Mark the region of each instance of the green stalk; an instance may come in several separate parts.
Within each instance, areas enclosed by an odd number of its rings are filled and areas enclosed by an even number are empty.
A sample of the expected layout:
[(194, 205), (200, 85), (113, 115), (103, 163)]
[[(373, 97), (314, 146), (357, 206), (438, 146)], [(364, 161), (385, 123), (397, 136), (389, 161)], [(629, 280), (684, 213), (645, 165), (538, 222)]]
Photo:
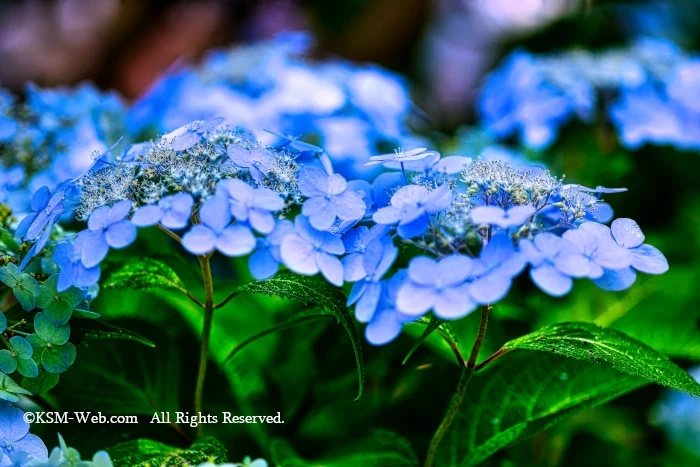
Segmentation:
[[(194, 411), (197, 416), (202, 412), (202, 403), (207, 365), (209, 341), (212, 328), (214, 305), (214, 299), (213, 282), (210, 263), (209, 256), (198, 256), (202, 272), (206, 298), (204, 305), (204, 318), (200, 351), (199, 366), (196, 383), (194, 406)], [(199, 424), (197, 428), (197, 437), (201, 436), (203, 425)]]
[(440, 443), (457, 414), (466, 393), (467, 386), (476, 366), (476, 362), (487, 328), (490, 306), (484, 305), (481, 310), (481, 319), (478, 332), (470, 354), (465, 366), (462, 370), (456, 390), (446, 414), (431, 441), (424, 465), (424, 467), (433, 467), (438, 448)]

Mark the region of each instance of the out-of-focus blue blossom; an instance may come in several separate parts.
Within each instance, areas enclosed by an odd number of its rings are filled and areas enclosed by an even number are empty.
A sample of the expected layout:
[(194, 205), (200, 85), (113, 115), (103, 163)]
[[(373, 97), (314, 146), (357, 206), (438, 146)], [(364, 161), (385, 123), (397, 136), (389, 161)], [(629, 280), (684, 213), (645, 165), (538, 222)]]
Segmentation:
[(92, 213), (88, 221), (88, 229), (80, 234), (82, 238), (81, 259), (83, 266), (89, 269), (98, 265), (106, 256), (110, 248), (119, 249), (126, 247), (135, 241), (137, 234), (136, 228), (132, 222), (126, 218), (131, 210), (132, 204), (130, 200), (123, 200), (110, 207), (104, 206), (97, 209)]
[(227, 124), (244, 126), (267, 145), (273, 143), (263, 130), (272, 129), (284, 134), (300, 135), (324, 148), (337, 171), (347, 177), (378, 173), (363, 166), (368, 155), (378, 153), (384, 145), (408, 146), (418, 141), (406, 124), (413, 107), (408, 97), (405, 80), (392, 73), (374, 66), (359, 66), (338, 60), (314, 61), (305, 56), (307, 52), (289, 44), (299, 42), (285, 34), (267, 42), (212, 52), (201, 65), (177, 70), (162, 79), (135, 104), (129, 115), (128, 124), (134, 135), (149, 127), (164, 132), (197, 119), (205, 120), (221, 116)]
[(398, 223), (397, 230), (400, 236), (404, 238), (412, 238), (420, 235), (427, 229), (431, 216), (439, 213), (448, 207), (452, 201), (452, 193), (448, 185), (442, 185), (431, 191), (421, 185), (409, 185), (398, 190), (391, 198), (391, 205), (380, 209), (373, 215), (374, 221), (379, 224), (389, 225)]
[(390, 242), (373, 241), (367, 247), (366, 253), (362, 255), (362, 267), (365, 274), (362, 280), (354, 284), (347, 301), (347, 306), (356, 305), (355, 310), (355, 315), (359, 322), (371, 322), (381, 298), (383, 285), (381, 279), (387, 272), (394, 262), (398, 254), (398, 249)]
[(618, 131), (622, 144), (633, 151), (645, 144), (671, 145), (683, 149), (692, 150), (700, 148), (700, 100), (697, 96), (700, 82), (697, 78), (700, 60), (696, 56), (683, 53), (676, 45), (666, 40), (645, 37), (638, 39), (628, 46), (595, 52), (577, 50), (543, 55), (533, 55), (518, 51), (514, 53), (489, 77), (478, 104), (485, 128), (494, 136), (501, 139), (520, 133), (520, 138), (526, 146), (535, 149), (546, 149), (554, 141), (562, 125), (575, 116), (587, 122), (592, 119), (596, 102), (600, 100)]
[[(661, 399), (654, 408), (650, 417), (653, 424), (662, 428), (669, 440), (674, 444), (683, 448), (700, 457), (700, 399), (688, 393), (677, 390), (666, 390)], [(696, 381), (700, 382), (700, 367), (696, 366), (687, 371)]]
[(338, 174), (329, 175), (321, 169), (314, 167), (303, 167), (299, 175), (299, 188), (302, 194), (308, 198), (302, 206), (302, 213), (309, 218), (310, 225), (319, 230), (329, 230), (337, 219), (348, 221), (358, 220), (365, 214), (366, 206), (360, 195), (347, 189), (347, 183), (344, 177)]
[(59, 432), (58, 436), (59, 440), (59, 445), (52, 450), (46, 464), (40, 467), (58, 467), (69, 466), (92, 467), (113, 467), (112, 461), (109, 455), (106, 451), (99, 451), (95, 453), (91, 461), (82, 460), (79, 452), (75, 449), (68, 446)]
[(249, 257), (249, 268), (252, 276), (258, 280), (264, 280), (276, 274), (282, 261), (280, 250), (281, 245), (286, 236), (294, 233), (294, 224), (288, 220), (282, 219), (277, 222), (273, 230), (267, 236), (258, 238), (255, 252)]
[(39, 437), (29, 433), (29, 429), (30, 425), (24, 419), (24, 412), (18, 408), (12, 407), (0, 408), (0, 451), (6, 455), (10, 456), (18, 452), (23, 452), (32, 457), (37, 461), (45, 461), (48, 457), (48, 451), (46, 447)]
[(295, 233), (287, 236), (282, 242), (280, 251), (283, 262), (291, 270), (302, 275), (314, 275), (320, 272), (332, 284), (339, 286), (343, 284), (343, 265), (336, 255), (342, 255), (345, 251), (342, 240), (332, 233), (315, 229), (306, 216), (298, 216), (295, 221)]
[(218, 196), (225, 196), (229, 202), (230, 211), (237, 221), (249, 223), (256, 231), (265, 234), (269, 234), (275, 228), (275, 219), (272, 213), (281, 210), (284, 206), (284, 202), (278, 194), (267, 188), (254, 188), (240, 180), (235, 179), (223, 180), (218, 186), (217, 191)]
[(167, 228), (176, 230), (184, 228), (188, 225), (191, 214), (194, 201), (193, 197), (188, 193), (178, 193), (178, 194), (162, 198), (157, 204), (153, 205), (143, 206), (136, 210), (131, 220), (133, 224), (139, 227), (150, 226), (160, 223)]
[(472, 311), (478, 303), (472, 298), (470, 291), (471, 284), (466, 281), (474, 274), (474, 260), (462, 255), (451, 255), (437, 261), (424, 256), (413, 258), (409, 264), (407, 280), (400, 288), (396, 300), (396, 308), (406, 315), (417, 317), (421, 316), (432, 309), (438, 317), (445, 319), (455, 319), (463, 317)]
[(256, 242), (254, 235), (248, 226), (240, 224), (231, 224), (232, 218), (229, 202), (225, 197), (218, 195), (210, 198), (205, 201), (199, 211), (200, 224), (195, 225), (182, 237), (182, 243), (185, 249), (194, 255), (204, 255), (215, 249), (228, 256), (242, 256), (248, 254), (255, 248)]
[(67, 241), (59, 243), (54, 250), (53, 257), (54, 262), (59, 266), (60, 270), (57, 283), (57, 291), (62, 292), (68, 290), (71, 286), (75, 286), (79, 288), (87, 288), (94, 285), (98, 282), (101, 273), (99, 266), (86, 267), (82, 261), (83, 251), (86, 247), (84, 241), (85, 235), (78, 235), (74, 244)]

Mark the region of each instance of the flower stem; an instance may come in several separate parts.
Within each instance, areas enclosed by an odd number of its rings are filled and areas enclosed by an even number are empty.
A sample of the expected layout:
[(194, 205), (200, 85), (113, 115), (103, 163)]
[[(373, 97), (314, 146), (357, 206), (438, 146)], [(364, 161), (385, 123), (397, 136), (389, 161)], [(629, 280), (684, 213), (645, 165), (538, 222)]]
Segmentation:
[(424, 467), (433, 467), (438, 448), (441, 441), (457, 414), (466, 393), (467, 386), (476, 366), (476, 361), (486, 332), (490, 306), (484, 305), (481, 310), (481, 319), (478, 332), (470, 354), (465, 366), (462, 370), (456, 390), (446, 414), (431, 441), (424, 465)]
[[(204, 385), (206, 375), (208, 351), (209, 342), (212, 326), (212, 322), (214, 307), (214, 303), (213, 282), (209, 257), (205, 256), (198, 257), (202, 272), (206, 296), (206, 300), (204, 306), (204, 318), (200, 351), (199, 366), (196, 384), (194, 406), (195, 415), (199, 415), (202, 410), (202, 404)], [(197, 437), (201, 436), (202, 432), (202, 423), (197, 426)]]

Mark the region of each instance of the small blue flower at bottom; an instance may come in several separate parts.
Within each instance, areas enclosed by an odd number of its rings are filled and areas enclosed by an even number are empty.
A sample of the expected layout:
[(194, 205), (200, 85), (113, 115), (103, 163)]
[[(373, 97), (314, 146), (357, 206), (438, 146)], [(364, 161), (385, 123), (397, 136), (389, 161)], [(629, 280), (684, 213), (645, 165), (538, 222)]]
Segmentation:
[(96, 266), (89, 268), (85, 267), (82, 262), (82, 251), (84, 247), (84, 235), (79, 234), (74, 244), (72, 244), (66, 241), (56, 246), (53, 255), (53, 261), (59, 266), (60, 270), (57, 285), (57, 292), (63, 292), (67, 290), (72, 286), (80, 288), (86, 288), (96, 284), (100, 277), (100, 267)]
[(342, 255), (345, 251), (342, 240), (330, 232), (321, 231), (313, 228), (306, 216), (300, 215), (295, 220), (295, 232), (284, 239), (280, 249), (281, 257), (285, 265), (294, 272), (304, 275), (314, 275), (320, 272), (324, 278), (334, 285), (339, 286), (343, 285), (343, 265), (336, 255)]
[(365, 337), (370, 344), (377, 345), (384, 345), (394, 340), (400, 335), (404, 323), (415, 321), (416, 317), (404, 314), (396, 308), (396, 300), (398, 292), (406, 280), (407, 274), (407, 270), (400, 270), (389, 279), (382, 282), (382, 291), (378, 307), (371, 320), (365, 328)]
[(373, 317), (379, 303), (382, 292), (383, 285), (380, 281), (395, 261), (398, 254), (398, 249), (392, 244), (390, 240), (384, 242), (376, 240), (367, 247), (366, 254), (362, 256), (362, 265), (365, 276), (363, 280), (359, 281), (354, 284), (347, 301), (347, 307), (351, 306), (355, 303), (355, 315), (357, 320), (361, 322), (369, 322)]
[(421, 185), (409, 185), (398, 190), (391, 198), (390, 205), (379, 209), (373, 216), (373, 220), (378, 224), (389, 225), (397, 223), (397, 233), (404, 238), (412, 238), (423, 234), (428, 227), (431, 215), (435, 215), (447, 208), (452, 203), (452, 192), (446, 183), (430, 191)]
[(469, 292), (476, 302), (482, 304), (490, 304), (501, 300), (507, 293), (515, 276), (521, 272), (525, 265), (525, 259), (515, 248), (507, 233), (503, 232), (493, 236), (481, 252), (472, 270), (472, 274), (475, 278), (472, 283)]
[(9, 456), (16, 452), (24, 452), (38, 461), (42, 461), (48, 459), (48, 451), (46, 447), (39, 437), (29, 433), (29, 424), (24, 419), (24, 412), (18, 408), (12, 407), (7, 407), (0, 410), (0, 451)]
[(248, 226), (238, 223), (231, 225), (232, 217), (227, 199), (222, 196), (216, 195), (206, 200), (199, 210), (199, 216), (201, 223), (193, 226), (182, 238), (182, 245), (189, 252), (196, 255), (205, 255), (215, 249), (227, 256), (242, 256), (252, 252), (256, 245), (256, 240), (251, 230)]
[(275, 219), (272, 213), (281, 210), (284, 206), (284, 201), (278, 194), (267, 188), (254, 188), (242, 181), (237, 179), (229, 179), (221, 182), (217, 187), (217, 195), (222, 196), (228, 199), (231, 213), (238, 221), (248, 222), (256, 231), (265, 234), (269, 234), (274, 229), (275, 223)]

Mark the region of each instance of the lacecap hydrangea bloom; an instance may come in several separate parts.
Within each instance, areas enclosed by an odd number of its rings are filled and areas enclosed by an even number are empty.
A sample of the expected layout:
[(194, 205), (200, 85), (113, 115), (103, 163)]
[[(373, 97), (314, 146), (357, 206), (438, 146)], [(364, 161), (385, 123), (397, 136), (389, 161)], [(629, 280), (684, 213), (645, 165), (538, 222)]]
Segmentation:
[(671, 42), (660, 39), (638, 38), (630, 46), (595, 52), (576, 50), (537, 56), (521, 50), (511, 53), (489, 77), (480, 95), (478, 106), (482, 124), (496, 138), (518, 137), (525, 146), (535, 149), (546, 149), (555, 141), (562, 126), (576, 117), (586, 123), (596, 119), (595, 109), (603, 104), (609, 118), (617, 129), (621, 143), (627, 148), (634, 150), (646, 144), (669, 145), (682, 149), (693, 150), (700, 148), (700, 108), (697, 91), (700, 86), (700, 59), (695, 55), (684, 52)]

